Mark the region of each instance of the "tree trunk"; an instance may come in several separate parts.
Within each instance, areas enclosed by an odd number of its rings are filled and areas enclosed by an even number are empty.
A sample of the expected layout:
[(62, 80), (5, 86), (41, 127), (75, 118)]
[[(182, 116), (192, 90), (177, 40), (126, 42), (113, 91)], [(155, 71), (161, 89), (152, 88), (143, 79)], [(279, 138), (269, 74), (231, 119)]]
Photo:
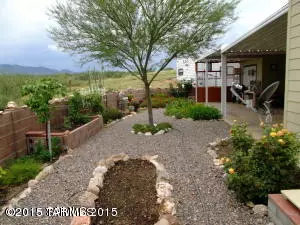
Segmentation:
[(47, 141), (47, 145), (50, 155), (50, 161), (52, 161), (52, 146), (51, 137), (51, 133), (50, 120), (48, 120), (47, 123), (47, 135), (46, 139)]
[(150, 125), (154, 125), (153, 118), (152, 103), (151, 96), (150, 85), (147, 83), (145, 83), (145, 93), (147, 101), (148, 113), (149, 126)]

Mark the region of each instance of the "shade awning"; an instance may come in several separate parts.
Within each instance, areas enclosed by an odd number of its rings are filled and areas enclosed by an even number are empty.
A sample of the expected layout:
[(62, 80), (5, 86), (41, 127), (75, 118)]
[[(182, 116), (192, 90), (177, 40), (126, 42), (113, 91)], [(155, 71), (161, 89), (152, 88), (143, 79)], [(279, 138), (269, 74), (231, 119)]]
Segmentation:
[(221, 54), (227, 55), (228, 61), (237, 62), (244, 58), (250, 58), (267, 55), (282, 54), (286, 54), (287, 36), (288, 10), (288, 5), (277, 12), (243, 36), (225, 48), (225, 49), (216, 51), (209, 55), (196, 61), (199, 62), (204, 62), (209, 61), (211, 62), (220, 61)]

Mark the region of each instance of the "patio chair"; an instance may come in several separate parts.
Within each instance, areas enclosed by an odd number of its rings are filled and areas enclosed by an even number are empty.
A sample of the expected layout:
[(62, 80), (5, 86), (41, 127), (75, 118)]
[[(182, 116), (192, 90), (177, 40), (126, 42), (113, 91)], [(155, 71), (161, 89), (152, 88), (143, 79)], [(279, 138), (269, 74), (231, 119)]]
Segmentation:
[[(272, 101), (271, 99), (273, 95), (274, 95), (278, 88), (280, 83), (281, 82), (277, 81), (268, 86), (265, 90), (263, 90), (259, 97), (256, 99), (255, 104), (255, 105), (250, 107), (250, 109), (259, 114), (260, 120), (263, 121), (268, 124), (272, 123), (271, 103)], [(230, 88), (232, 89), (230, 89), (233, 95), (235, 95), (242, 103), (246, 105), (246, 103), (244, 99), (235, 91), (233, 87)]]

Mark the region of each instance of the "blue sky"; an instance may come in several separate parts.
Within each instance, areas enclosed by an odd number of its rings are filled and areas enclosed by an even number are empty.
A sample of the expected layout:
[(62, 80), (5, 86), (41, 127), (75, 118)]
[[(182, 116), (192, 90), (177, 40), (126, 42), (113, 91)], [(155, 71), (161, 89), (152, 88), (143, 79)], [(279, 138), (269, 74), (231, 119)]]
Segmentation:
[[(74, 57), (60, 51), (52, 40), (48, 36), (46, 29), (52, 24), (46, 13), (49, 6), (55, 4), (56, 0), (0, 0), (0, 64), (16, 64), (28, 66), (43, 66), (56, 69), (68, 69), (74, 71), (81, 71), (89, 67), (89, 64), (82, 69)], [(219, 43), (224, 45), (229, 44), (269, 16), (277, 10), (287, 4), (288, 0), (242, 0), (237, 9), (238, 20), (231, 26), (226, 34)], [(170, 66), (174, 66), (173, 62)]]

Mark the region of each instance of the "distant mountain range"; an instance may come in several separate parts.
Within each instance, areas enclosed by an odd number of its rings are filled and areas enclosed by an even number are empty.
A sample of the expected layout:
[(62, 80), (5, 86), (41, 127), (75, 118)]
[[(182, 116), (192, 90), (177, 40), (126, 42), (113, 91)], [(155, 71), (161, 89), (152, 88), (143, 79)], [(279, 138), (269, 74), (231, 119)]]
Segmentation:
[(0, 74), (22, 74), (41, 75), (49, 75), (61, 73), (70, 73), (68, 74), (74, 73), (74, 72), (67, 70), (60, 70), (52, 69), (45, 67), (37, 67), (25, 66), (6, 64), (0, 64)]

